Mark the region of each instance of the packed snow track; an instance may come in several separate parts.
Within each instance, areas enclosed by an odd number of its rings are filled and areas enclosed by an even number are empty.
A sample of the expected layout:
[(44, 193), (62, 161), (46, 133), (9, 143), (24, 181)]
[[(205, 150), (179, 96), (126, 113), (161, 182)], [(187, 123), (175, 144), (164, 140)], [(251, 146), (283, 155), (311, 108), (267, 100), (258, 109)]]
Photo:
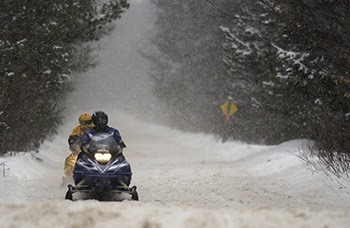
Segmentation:
[(140, 201), (102, 202), (95, 200), (78, 200), (74, 202), (64, 200), (66, 189), (60, 187), (64, 159), (69, 153), (66, 143), (66, 138), (72, 125), (63, 126), (55, 140), (45, 142), (38, 153), (19, 154), (2, 158), (6, 169), (1, 177), (0, 218), (1, 227), (103, 227), (117, 224), (124, 227), (259, 227), (262, 225), (272, 227), (348, 227), (350, 216), (349, 183), (343, 180), (332, 179), (321, 172), (317, 172), (298, 158), (299, 153), (303, 151), (303, 141), (292, 141), (276, 146), (259, 146), (236, 142), (221, 143), (211, 136), (187, 133), (137, 121), (126, 115), (116, 114), (111, 119), (111, 124), (120, 130), (127, 146), (124, 154), (131, 164), (133, 172), (132, 184), (138, 185)]

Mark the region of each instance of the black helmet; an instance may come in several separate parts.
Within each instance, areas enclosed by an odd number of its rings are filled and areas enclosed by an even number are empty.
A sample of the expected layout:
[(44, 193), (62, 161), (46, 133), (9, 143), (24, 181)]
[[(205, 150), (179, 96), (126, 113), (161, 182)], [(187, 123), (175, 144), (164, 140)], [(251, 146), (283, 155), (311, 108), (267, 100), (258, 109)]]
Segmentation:
[(102, 111), (96, 111), (92, 116), (92, 121), (95, 127), (99, 128), (100, 129), (106, 128), (107, 126), (108, 121), (108, 117), (107, 114)]

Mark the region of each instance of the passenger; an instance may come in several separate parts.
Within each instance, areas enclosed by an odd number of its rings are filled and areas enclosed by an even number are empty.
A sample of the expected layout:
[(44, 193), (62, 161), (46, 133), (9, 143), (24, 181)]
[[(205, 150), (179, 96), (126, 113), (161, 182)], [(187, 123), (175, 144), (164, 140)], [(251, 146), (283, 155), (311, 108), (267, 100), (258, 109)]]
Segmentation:
[(79, 121), (79, 125), (74, 128), (71, 133), (68, 140), (69, 148), (71, 152), (67, 157), (65, 160), (64, 168), (64, 172), (65, 176), (63, 178), (63, 183), (61, 184), (67, 183), (72, 179), (74, 167), (78, 156), (81, 151), (81, 139), (85, 132), (86, 132), (92, 128), (93, 126), (92, 120), (92, 116), (88, 113), (84, 113), (79, 116), (78, 121)]

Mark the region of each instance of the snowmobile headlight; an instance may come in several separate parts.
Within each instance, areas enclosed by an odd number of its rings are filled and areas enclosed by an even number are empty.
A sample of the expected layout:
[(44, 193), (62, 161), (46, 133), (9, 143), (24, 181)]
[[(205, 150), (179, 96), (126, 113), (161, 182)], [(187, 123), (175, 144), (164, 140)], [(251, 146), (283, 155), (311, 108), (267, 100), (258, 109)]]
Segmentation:
[(110, 153), (104, 153), (98, 152), (94, 154), (95, 159), (100, 163), (105, 163), (109, 162), (112, 156)]

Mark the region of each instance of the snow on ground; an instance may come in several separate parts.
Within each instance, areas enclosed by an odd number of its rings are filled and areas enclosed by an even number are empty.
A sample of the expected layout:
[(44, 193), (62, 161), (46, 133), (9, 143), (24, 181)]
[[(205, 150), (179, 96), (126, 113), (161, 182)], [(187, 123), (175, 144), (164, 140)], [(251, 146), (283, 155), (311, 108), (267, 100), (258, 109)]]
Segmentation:
[[(305, 164), (297, 157), (304, 141), (298, 140), (274, 146), (247, 145), (241, 142), (220, 143), (211, 135), (185, 133), (160, 126), (140, 122), (130, 116), (118, 113), (111, 109), (106, 111), (109, 115), (110, 125), (119, 129), (128, 147), (125, 151), (126, 158), (130, 161), (134, 175), (132, 183), (138, 186), (140, 201), (102, 202), (91, 200), (70, 202), (64, 200), (66, 189), (60, 187), (65, 157), (69, 154), (67, 143), (68, 135), (77, 122), (78, 113), (68, 118), (60, 130), (58, 136), (42, 145), (39, 153), (21, 153), (14, 157), (9, 155), (0, 159), (0, 178), (0, 228), (7, 227), (128, 227), (156, 228), (167, 227), (304, 227), (350, 227), (350, 200), (349, 195), (350, 183), (343, 180), (331, 179), (322, 173), (316, 172)], [(140, 44), (148, 40), (144, 34), (151, 30), (155, 19), (155, 11), (147, 0), (133, 0), (135, 4), (123, 16), (118, 25), (118, 29), (101, 44), (107, 46), (99, 52), (101, 64), (84, 75), (84, 79), (76, 84), (76, 92), (70, 96), (71, 100), (67, 105), (72, 112), (82, 108), (82, 112), (112, 106), (118, 109), (122, 108), (129, 113), (137, 113), (143, 118), (150, 116), (152, 120), (159, 119), (159, 115), (153, 115), (155, 109), (163, 111), (162, 107), (151, 94), (152, 84), (146, 73), (149, 69), (149, 64), (139, 53)]]
[(132, 183), (138, 186), (140, 202), (102, 202), (91, 200), (70, 202), (64, 200), (65, 189), (60, 188), (64, 159), (68, 154), (66, 139), (74, 122), (64, 125), (54, 140), (45, 142), (38, 153), (33, 152), (0, 158), (0, 163), (5, 162), (7, 170), (0, 178), (0, 227), (110, 227), (114, 226), (131, 227), (288, 227), (349, 227), (350, 214), (349, 182), (330, 178), (321, 172), (315, 172), (296, 156), (304, 148), (302, 140), (291, 141), (275, 146), (250, 145), (240, 142), (221, 143), (216, 141), (214, 137), (209, 135), (186, 133), (160, 126), (140, 122), (133, 118), (110, 110), (110, 125), (118, 128), (127, 144), (125, 155), (132, 165), (133, 175)]

